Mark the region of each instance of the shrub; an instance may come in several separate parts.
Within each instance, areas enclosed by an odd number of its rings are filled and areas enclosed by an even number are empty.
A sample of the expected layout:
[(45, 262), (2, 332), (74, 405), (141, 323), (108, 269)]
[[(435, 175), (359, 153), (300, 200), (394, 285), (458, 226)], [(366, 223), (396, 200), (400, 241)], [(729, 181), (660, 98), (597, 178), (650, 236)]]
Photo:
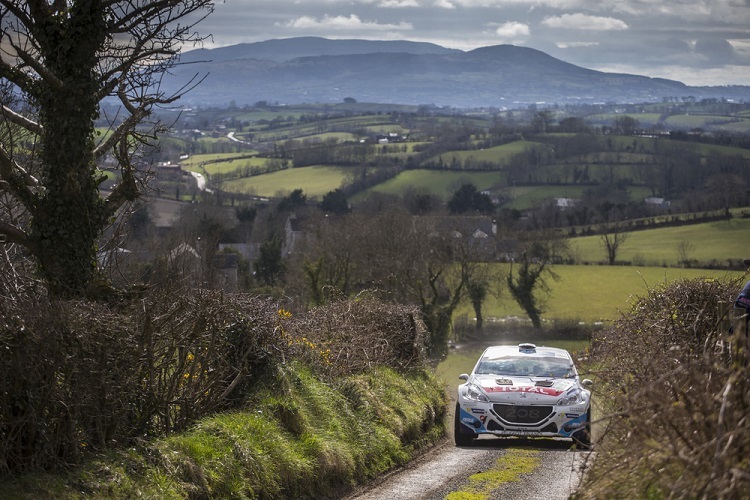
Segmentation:
[(635, 303), (630, 314), (594, 336), (591, 350), (599, 368), (597, 373), (598, 397), (606, 402), (601, 423), (605, 430), (599, 441), (595, 464), (581, 493), (582, 498), (660, 498), (740, 498), (750, 487), (750, 464), (747, 460), (750, 444), (750, 372), (746, 338), (743, 332), (730, 339), (720, 326), (719, 301), (733, 301), (739, 289), (737, 280), (684, 280), (650, 290), (648, 295)]
[[(298, 360), (313, 368), (317, 375), (332, 378), (357, 374), (384, 365), (402, 371), (423, 365), (425, 329), (415, 309), (367, 299), (335, 302), (295, 318), (271, 299), (241, 294), (225, 294), (217, 291), (180, 289), (155, 291), (107, 303), (87, 301), (54, 301), (28, 293), (0, 306), (0, 429), (0, 474), (56, 467), (81, 460), (88, 450), (101, 450), (183, 430), (200, 419), (217, 412), (240, 408), (247, 403), (247, 396), (281, 367)], [(275, 409), (296, 425), (295, 408), (281, 405)]]
[(77, 460), (85, 451), (182, 429), (202, 416), (231, 407), (241, 400), (241, 389), (282, 357), (285, 346), (276, 328), (276, 307), (265, 299), (239, 295), (228, 297), (217, 292), (180, 290), (172, 293), (156, 293), (143, 298), (114, 306), (90, 301), (52, 301), (45, 298), (26, 298), (5, 306), (0, 324), (0, 437), (0, 473), (50, 467)]
[(305, 360), (320, 373), (330, 377), (339, 377), (360, 373), (378, 366), (387, 366), (402, 370), (420, 366), (426, 361), (426, 329), (416, 307), (385, 303), (362, 295), (358, 300), (341, 300), (317, 308), (298, 318), (290, 318), (285, 327), (296, 356)]

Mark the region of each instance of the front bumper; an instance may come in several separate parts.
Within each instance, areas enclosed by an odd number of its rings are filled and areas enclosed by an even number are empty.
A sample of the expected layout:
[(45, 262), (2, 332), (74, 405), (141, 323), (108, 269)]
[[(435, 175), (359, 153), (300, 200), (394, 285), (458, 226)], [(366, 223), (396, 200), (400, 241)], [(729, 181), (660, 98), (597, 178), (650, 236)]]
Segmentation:
[(499, 436), (552, 437), (564, 437), (569, 438), (587, 425), (589, 402), (585, 401), (576, 405), (564, 406), (537, 404), (517, 404), (493, 402), (471, 402), (459, 401), (459, 420), (461, 424), (460, 431), (469, 434), (489, 434)]

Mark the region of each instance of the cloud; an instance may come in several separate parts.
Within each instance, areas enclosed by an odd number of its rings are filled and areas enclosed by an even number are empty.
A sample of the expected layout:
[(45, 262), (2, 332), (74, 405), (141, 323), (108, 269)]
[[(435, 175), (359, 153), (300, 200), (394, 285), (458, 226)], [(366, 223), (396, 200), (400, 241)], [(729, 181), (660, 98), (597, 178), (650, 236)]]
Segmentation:
[(547, 17), (541, 23), (547, 27), (556, 28), (598, 31), (626, 30), (630, 28), (624, 21), (610, 17), (593, 16), (580, 13), (574, 14), (566, 14), (559, 16)]
[(727, 40), (721, 39), (698, 39), (694, 47), (695, 52), (715, 64), (720, 65), (729, 63), (734, 59), (735, 51), (732, 45)]
[(304, 16), (282, 23), (276, 23), (276, 26), (300, 30), (358, 30), (381, 31), (406, 31), (414, 29), (410, 22), (401, 22), (397, 24), (380, 24), (376, 22), (362, 21), (358, 16), (353, 14), (348, 17), (344, 16), (330, 16), (326, 14), (321, 18), (316, 18), (309, 16)]
[(498, 27), (495, 32), (499, 36), (503, 38), (516, 38), (522, 36), (526, 36), (530, 35), (530, 30), (528, 25), (523, 23), (515, 22), (506, 22)]
[(433, 5), (438, 8), (447, 9), (455, 9), (456, 7), (450, 1), (446, 0), (436, 0)]
[(419, 1), (415, 0), (383, 0), (379, 3), (379, 7), (388, 8), (407, 8), (409, 7), (416, 8), (420, 7)]
[(587, 47), (598, 46), (600, 42), (556, 42), (556, 47), (563, 49), (572, 48)]

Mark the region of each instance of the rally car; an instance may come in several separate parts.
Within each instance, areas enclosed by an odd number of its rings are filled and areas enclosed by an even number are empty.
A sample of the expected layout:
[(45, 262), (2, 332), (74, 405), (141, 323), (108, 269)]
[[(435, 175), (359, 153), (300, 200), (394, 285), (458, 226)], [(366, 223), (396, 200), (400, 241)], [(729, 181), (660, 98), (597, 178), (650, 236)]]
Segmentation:
[(591, 379), (580, 380), (571, 355), (564, 349), (537, 346), (528, 342), (518, 345), (506, 345), (489, 347), (482, 354), (470, 375), (463, 374), (458, 377), (466, 382), (459, 385), (455, 416), (455, 442), (457, 446), (469, 446), (479, 435), (570, 438), (580, 449), (588, 449), (591, 445)]

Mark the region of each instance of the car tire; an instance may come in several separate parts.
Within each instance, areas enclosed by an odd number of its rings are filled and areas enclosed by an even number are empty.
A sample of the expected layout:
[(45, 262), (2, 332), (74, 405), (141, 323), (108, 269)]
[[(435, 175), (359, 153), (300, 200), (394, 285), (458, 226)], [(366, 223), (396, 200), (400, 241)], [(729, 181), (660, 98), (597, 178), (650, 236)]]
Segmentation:
[(590, 450), (592, 446), (591, 437), (591, 411), (590, 407), (586, 414), (586, 424), (584, 428), (572, 434), (573, 439), (577, 449), (584, 450)]
[(468, 432), (464, 429), (468, 429), (460, 422), (460, 406), (457, 402), (455, 409), (454, 420), (454, 440), (456, 446), (471, 446), (474, 439), (478, 436), (473, 432)]

